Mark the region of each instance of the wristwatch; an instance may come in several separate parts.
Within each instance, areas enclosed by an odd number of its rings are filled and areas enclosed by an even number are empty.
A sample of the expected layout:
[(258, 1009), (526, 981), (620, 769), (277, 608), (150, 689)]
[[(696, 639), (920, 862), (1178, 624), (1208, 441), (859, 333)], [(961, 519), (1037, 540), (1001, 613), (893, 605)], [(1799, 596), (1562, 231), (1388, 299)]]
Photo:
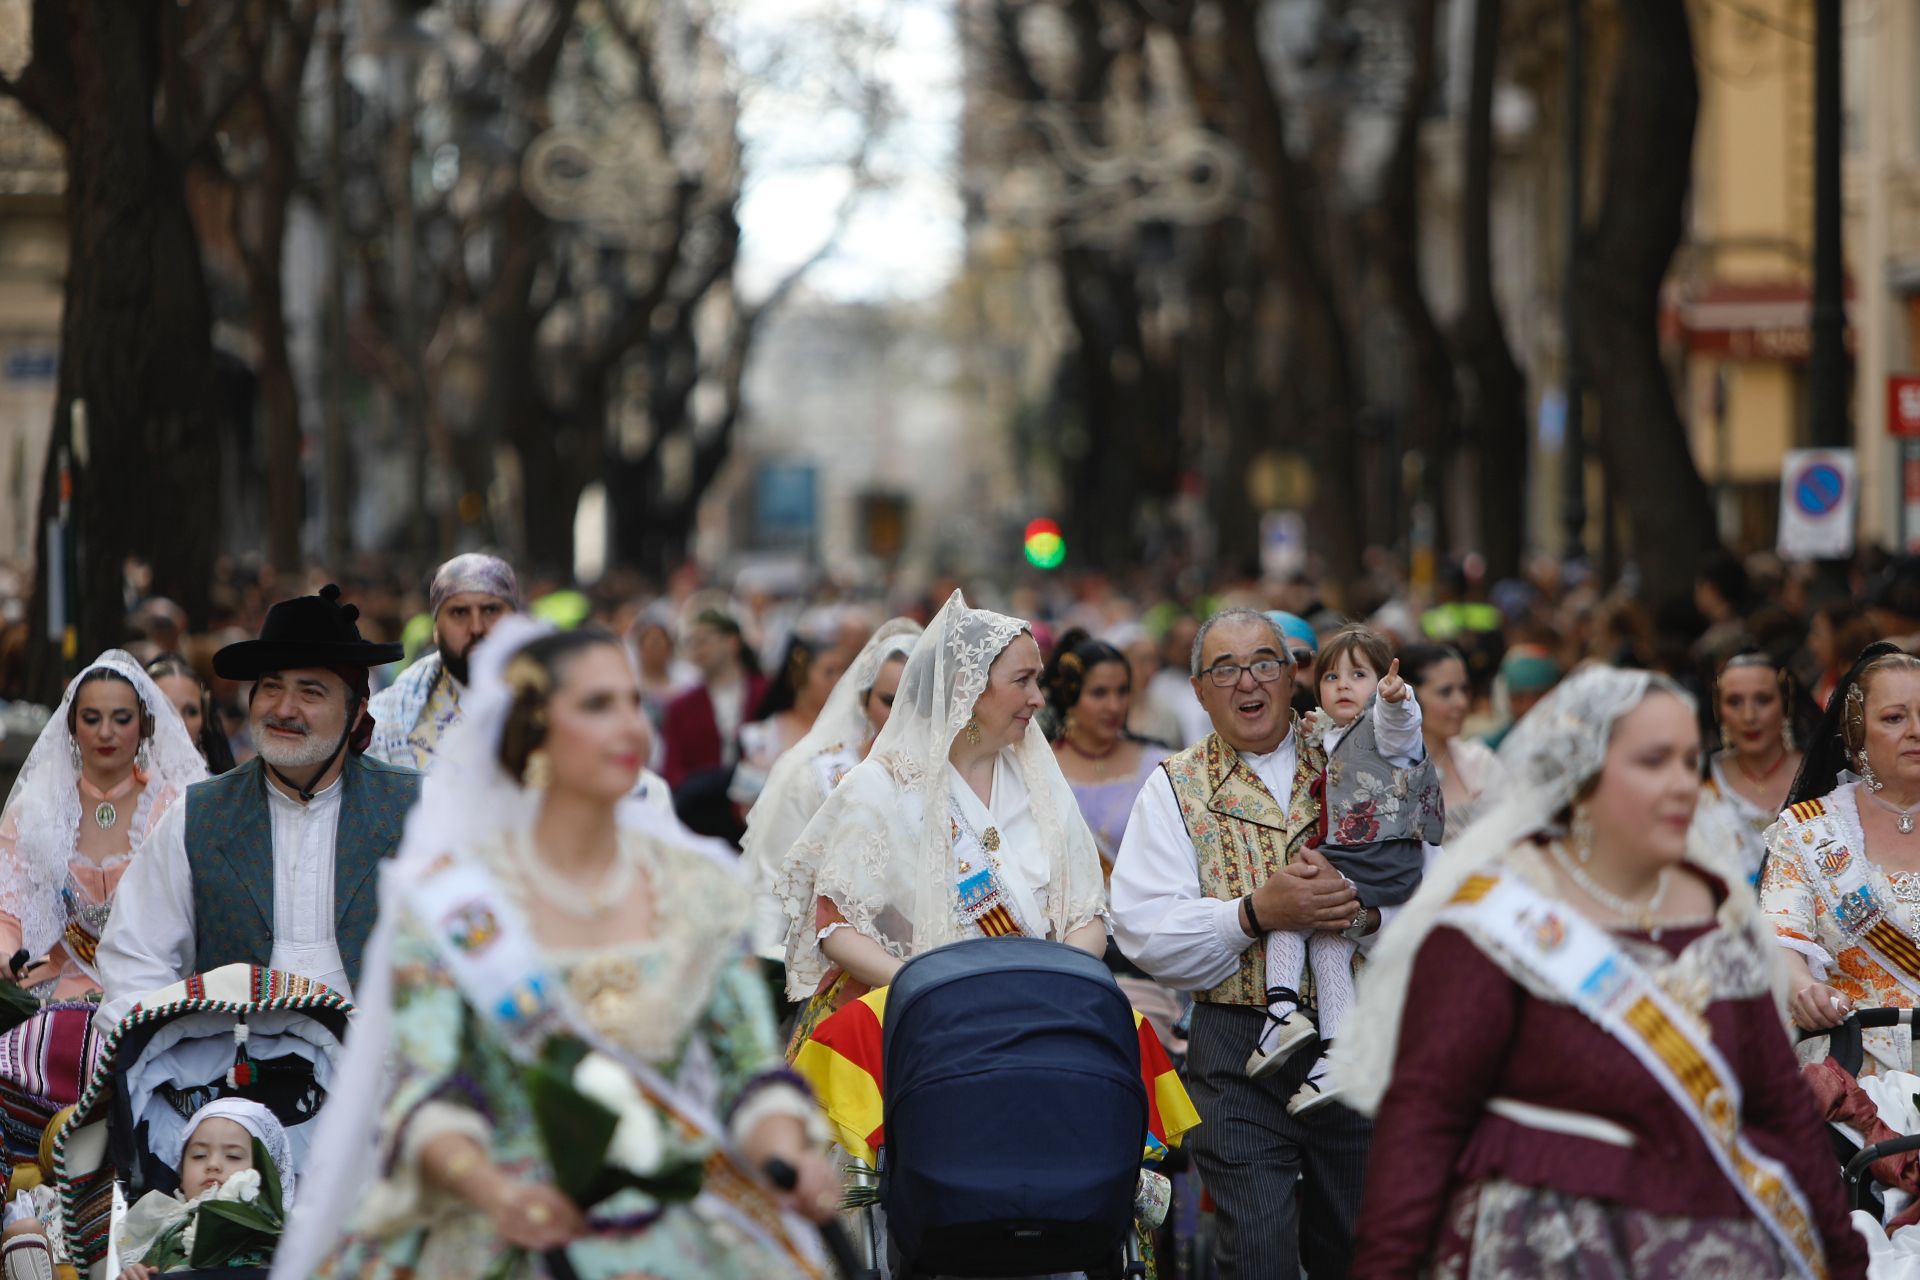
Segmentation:
[(1378, 914), (1375, 908), (1363, 908), (1354, 922), (1341, 931), (1341, 936), (1356, 942), (1372, 934), (1378, 927)]

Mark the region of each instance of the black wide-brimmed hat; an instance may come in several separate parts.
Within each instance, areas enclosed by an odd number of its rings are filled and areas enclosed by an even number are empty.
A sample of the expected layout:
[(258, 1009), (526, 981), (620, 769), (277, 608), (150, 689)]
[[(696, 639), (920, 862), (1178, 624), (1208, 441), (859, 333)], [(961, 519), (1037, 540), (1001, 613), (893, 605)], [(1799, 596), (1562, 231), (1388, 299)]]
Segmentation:
[(271, 607), (257, 639), (235, 643), (219, 650), (212, 660), (216, 674), (231, 681), (251, 681), (268, 672), (317, 667), (374, 667), (400, 660), (405, 652), (401, 643), (377, 644), (363, 639), (357, 626), (358, 606), (340, 604), (340, 587), (330, 584), (317, 595), (281, 601)]

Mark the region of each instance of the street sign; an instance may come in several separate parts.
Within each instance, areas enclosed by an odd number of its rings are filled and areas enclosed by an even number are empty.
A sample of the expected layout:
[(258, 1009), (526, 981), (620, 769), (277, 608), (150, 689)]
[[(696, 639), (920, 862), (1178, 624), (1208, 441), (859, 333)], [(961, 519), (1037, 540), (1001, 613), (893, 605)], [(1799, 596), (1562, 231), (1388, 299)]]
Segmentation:
[(1902, 438), (1920, 438), (1920, 375), (1891, 375), (1888, 379), (1888, 406), (1887, 427), (1890, 435)]
[(1903, 440), (1901, 444), (1902, 499), (1901, 514), (1902, 545), (1909, 554), (1920, 552), (1920, 440)]
[(1777, 553), (1790, 560), (1847, 558), (1853, 554), (1856, 493), (1855, 461), (1852, 449), (1788, 450), (1783, 464)]
[(1264, 513), (1260, 523), (1260, 557), (1263, 574), (1275, 578), (1285, 578), (1304, 569), (1307, 561), (1307, 532), (1305, 518), (1300, 512), (1292, 510), (1277, 510)]

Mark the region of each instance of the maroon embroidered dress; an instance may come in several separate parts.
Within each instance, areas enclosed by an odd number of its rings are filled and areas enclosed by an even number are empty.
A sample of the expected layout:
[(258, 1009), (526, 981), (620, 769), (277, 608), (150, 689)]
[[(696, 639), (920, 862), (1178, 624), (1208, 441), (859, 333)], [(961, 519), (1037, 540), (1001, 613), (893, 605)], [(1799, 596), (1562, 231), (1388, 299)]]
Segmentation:
[[(1777, 1247), (1725, 1175), (1693, 1123), (1625, 1046), (1575, 1009), (1525, 990), (1460, 929), (1439, 924), (1417, 952), (1393, 1078), (1378, 1114), (1351, 1276), (1769, 1277), (1788, 1273)], [(1813, 1213), (1832, 1278), (1865, 1276), (1867, 1249), (1850, 1227), (1835, 1160), (1765, 982), (1717, 955), (1714, 938), (1724, 924), (1664, 931), (1657, 944), (1644, 934), (1615, 935), (1679, 1002), (1705, 1018), (1715, 1046), (1738, 1075), (1744, 1095), (1743, 1129), (1755, 1147), (1791, 1172)], [(1550, 1130), (1555, 1115), (1592, 1118), (1611, 1140)]]

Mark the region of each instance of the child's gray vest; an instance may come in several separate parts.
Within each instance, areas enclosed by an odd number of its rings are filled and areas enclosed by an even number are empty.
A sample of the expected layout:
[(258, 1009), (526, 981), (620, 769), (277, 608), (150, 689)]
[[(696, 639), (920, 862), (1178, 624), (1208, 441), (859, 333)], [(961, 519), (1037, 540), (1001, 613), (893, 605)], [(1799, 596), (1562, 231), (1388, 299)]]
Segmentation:
[[(274, 893), (274, 850), (263, 763), (257, 758), (227, 774), (191, 786), (186, 795), (185, 836), (191, 874), (195, 929), (195, 969), (202, 973), (233, 962), (269, 966), (273, 947)], [(375, 923), (378, 907), (376, 866), (397, 851), (407, 813), (418, 796), (421, 774), (356, 754), (348, 757), (343, 773), (343, 791), (335, 844), (334, 896), (336, 940), (349, 981), (357, 986), (364, 947)]]
[(1371, 907), (1398, 905), (1408, 900), (1420, 882), (1425, 863), (1422, 843), (1440, 845), (1444, 829), (1444, 803), (1439, 777), (1425, 751), (1411, 768), (1396, 768), (1381, 755), (1374, 730), (1374, 699), (1370, 699), (1361, 715), (1328, 756), (1324, 813), (1325, 837), (1321, 852), (1354, 886), (1363, 905)]

